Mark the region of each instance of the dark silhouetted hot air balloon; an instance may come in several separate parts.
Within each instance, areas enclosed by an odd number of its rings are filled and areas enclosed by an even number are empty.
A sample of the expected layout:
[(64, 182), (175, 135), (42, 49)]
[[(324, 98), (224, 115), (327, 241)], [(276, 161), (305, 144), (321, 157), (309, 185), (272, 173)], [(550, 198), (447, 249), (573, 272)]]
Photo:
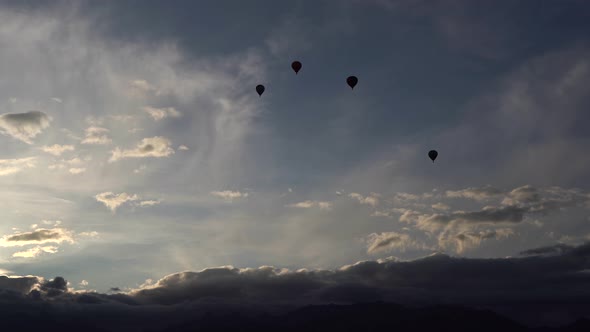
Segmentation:
[(259, 97), (262, 95), (265, 90), (265, 87), (262, 85), (257, 85), (256, 88), (256, 90), (259, 95)]
[(437, 157), (438, 156), (438, 152), (436, 150), (432, 150), (428, 152), (428, 155), (429, 157), (432, 161), (434, 164), (434, 161)]
[(358, 78), (355, 76), (349, 76), (346, 81), (347, 81), (347, 83), (351, 88), (352, 89), (356, 86), (358, 82)]
[(295, 72), (297, 75), (298, 71), (302, 68), (302, 66), (301, 62), (297, 61), (293, 61), (295, 62), (292, 62), (291, 66), (292, 68)]

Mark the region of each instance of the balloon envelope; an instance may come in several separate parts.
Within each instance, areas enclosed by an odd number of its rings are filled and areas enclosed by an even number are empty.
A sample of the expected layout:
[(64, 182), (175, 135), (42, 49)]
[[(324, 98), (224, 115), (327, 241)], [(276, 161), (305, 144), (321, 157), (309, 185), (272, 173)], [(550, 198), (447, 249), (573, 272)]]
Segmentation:
[(438, 152), (436, 150), (432, 150), (428, 152), (428, 155), (430, 159), (434, 162), (434, 161), (437, 157), (438, 156)]
[(256, 90), (259, 95), (260, 97), (265, 90), (265, 87), (262, 85), (257, 85), (256, 88)]
[(349, 76), (346, 81), (347, 81), (347, 83), (351, 88), (352, 89), (356, 86), (358, 82), (358, 78), (355, 76)]
[(291, 65), (292, 69), (295, 71), (296, 75), (301, 68), (302, 68), (302, 66), (301, 62), (297, 61), (294, 61)]

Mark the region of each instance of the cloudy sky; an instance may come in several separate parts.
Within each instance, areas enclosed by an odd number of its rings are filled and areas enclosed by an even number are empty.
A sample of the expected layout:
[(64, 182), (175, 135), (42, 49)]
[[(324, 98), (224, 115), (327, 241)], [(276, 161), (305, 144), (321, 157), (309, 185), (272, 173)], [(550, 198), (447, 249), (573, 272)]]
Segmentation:
[[(71, 289), (107, 293), (112, 287), (129, 292), (164, 284), (180, 272), (225, 266), (241, 269), (271, 266), (284, 273), (300, 269), (334, 271), (359, 261), (375, 262), (421, 261), (422, 257), (468, 258), (478, 262), (576, 248), (590, 239), (590, 134), (587, 127), (590, 120), (590, 6), (584, 1), (481, 1), (357, 0), (335, 1), (178, 1), (72, 1), (38, 2), (4, 1), (0, 5), (0, 251), (0, 276), (66, 277)], [(345, 83), (351, 74), (360, 79), (353, 91)], [(304, 65), (297, 76), (289, 66), (296, 59)], [(433, 148), (440, 153), (434, 164), (426, 154)], [(267, 90), (259, 98), (255, 85), (264, 84)]]

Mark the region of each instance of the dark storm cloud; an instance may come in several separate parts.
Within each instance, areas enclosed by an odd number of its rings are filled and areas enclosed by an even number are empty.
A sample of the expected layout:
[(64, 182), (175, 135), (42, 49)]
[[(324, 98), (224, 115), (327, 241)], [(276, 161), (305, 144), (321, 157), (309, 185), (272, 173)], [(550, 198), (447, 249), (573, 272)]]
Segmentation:
[(519, 254), (526, 256), (532, 255), (530, 256), (539, 255), (560, 255), (571, 251), (576, 247), (566, 244), (560, 243), (554, 245), (542, 247), (526, 250)]
[(16, 291), (20, 293), (28, 293), (33, 287), (39, 283), (40, 279), (37, 277), (14, 277), (0, 276), (0, 289), (7, 290)]
[[(483, 304), (541, 299), (560, 301), (578, 297), (580, 287), (590, 286), (590, 274), (584, 271), (590, 267), (590, 244), (586, 244), (553, 256), (531, 256), (515, 258), (483, 259), (456, 258), (440, 254), (408, 262), (390, 261), (365, 261), (337, 270), (326, 270), (287, 272), (269, 267), (241, 270), (233, 268), (222, 268), (208, 269), (201, 272), (184, 272), (168, 276), (162, 279), (152, 288), (140, 290), (130, 295), (141, 303), (166, 304), (216, 299), (231, 302), (251, 302), (322, 303), (326, 301), (358, 301), (351, 295), (362, 289), (362, 300), (405, 301), (411, 303), (425, 303), (438, 300), (460, 303)], [(499, 234), (485, 233), (482, 237), (496, 236)], [(559, 290), (550, 286), (560, 284)]]
[[(41, 292), (42, 298), (51, 297), (58, 301), (96, 302), (88, 297), (95, 297), (106, 302), (127, 302), (131, 303), (169, 305), (195, 301), (206, 303), (275, 303), (304, 304), (323, 303), (331, 301), (354, 302), (359, 301), (354, 294), (362, 294), (362, 300), (380, 300), (413, 303), (428, 303), (439, 300), (466, 304), (471, 303), (488, 304), (500, 301), (524, 301), (538, 298), (560, 300), (578, 297), (579, 287), (590, 287), (590, 275), (586, 271), (590, 266), (590, 243), (578, 246), (564, 246), (562, 250), (539, 248), (523, 252), (524, 257), (487, 259), (459, 258), (438, 254), (411, 261), (385, 260), (360, 262), (335, 270), (306, 270), (290, 271), (268, 267), (241, 269), (229, 267), (212, 268), (197, 272), (181, 272), (166, 276), (153, 285), (124, 294), (110, 295), (89, 292), (79, 293), (68, 291), (66, 280), (60, 276), (48, 281), (33, 277), (0, 278), (0, 287), (20, 292), (24, 295), (35, 289)], [(477, 234), (483, 238), (497, 236), (496, 233)], [(561, 285), (559, 290), (549, 285)], [(555, 252), (552, 256), (545, 254)], [(79, 300), (83, 293), (85, 298)]]
[[(525, 251), (521, 257), (486, 259), (459, 258), (438, 254), (411, 261), (399, 261), (393, 258), (375, 261), (364, 261), (335, 270), (306, 270), (290, 271), (268, 267), (241, 269), (229, 267), (211, 268), (196, 272), (185, 271), (166, 276), (153, 285), (126, 293), (110, 295), (93, 292), (74, 292), (67, 289), (67, 281), (60, 276), (48, 281), (32, 277), (0, 278), (0, 288), (8, 291), (2, 298), (17, 298), (21, 301), (60, 303), (69, 304), (70, 315), (127, 315), (134, 309), (138, 313), (156, 310), (155, 314), (167, 312), (169, 306), (179, 313), (196, 307), (224, 309), (241, 308), (289, 306), (333, 303), (346, 304), (379, 301), (424, 305), (450, 303), (503, 309), (507, 304), (517, 312), (528, 313), (528, 303), (550, 303), (544, 308), (535, 308), (539, 313), (545, 310), (561, 315), (586, 310), (590, 305), (590, 293), (582, 290), (590, 288), (590, 243), (557, 250), (542, 248)], [(482, 239), (498, 235), (491, 233), (478, 234)], [(568, 305), (559, 310), (560, 303)]]

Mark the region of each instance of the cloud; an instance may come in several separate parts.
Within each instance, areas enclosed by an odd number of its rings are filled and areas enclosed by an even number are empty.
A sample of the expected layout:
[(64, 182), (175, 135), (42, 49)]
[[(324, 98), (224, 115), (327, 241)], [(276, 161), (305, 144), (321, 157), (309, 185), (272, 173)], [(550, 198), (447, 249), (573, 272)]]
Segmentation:
[(85, 172), (86, 170), (86, 168), (70, 168), (69, 171), (71, 174), (80, 174)]
[(174, 149), (171, 148), (171, 142), (166, 138), (157, 136), (150, 138), (144, 138), (141, 142), (137, 144), (137, 147), (133, 149), (123, 150), (117, 147), (112, 151), (112, 155), (108, 162), (113, 162), (125, 158), (136, 158), (155, 157), (157, 158), (166, 157), (174, 153)]
[(468, 231), (459, 233), (454, 235), (449, 239), (443, 239), (438, 243), (450, 244), (455, 245), (457, 253), (463, 253), (467, 249), (480, 246), (481, 242), (488, 239), (494, 239), (498, 240), (504, 238), (506, 238), (515, 234), (513, 230), (508, 228), (501, 228), (503, 229), (489, 230), (474, 232)]
[(13, 159), (0, 159), (0, 176), (4, 176), (17, 173), (23, 170), (35, 167), (37, 161), (36, 157), (27, 157), (29, 158)]
[(4, 290), (8, 290), (15, 291), (22, 294), (26, 294), (30, 292), (36, 285), (38, 285), (42, 278), (34, 276), (16, 277), (0, 276), (0, 289)]
[(5, 135), (8, 135), (14, 138), (22, 141), (28, 144), (32, 144), (32, 139), (42, 132), (44, 128), (48, 128), (52, 119), (44, 113), (39, 111), (30, 111), (23, 113), (9, 113), (0, 115), (0, 132)]
[(7, 247), (22, 246), (36, 244), (55, 243), (59, 244), (65, 242), (74, 243), (73, 234), (72, 232), (62, 228), (45, 229), (39, 228), (29, 232), (25, 232), (8, 235), (3, 236), (0, 240), (0, 247)]
[(148, 81), (140, 79), (136, 79), (129, 82), (128, 89), (128, 94), (132, 96), (139, 97), (143, 97), (149, 94), (159, 95), (162, 92), (158, 88), (149, 83)]
[(109, 130), (101, 127), (91, 126), (85, 130), (85, 137), (81, 143), (83, 144), (102, 145), (106, 145), (112, 143), (112, 139), (108, 137), (105, 133), (109, 132)]
[(134, 173), (137, 174), (141, 172), (146, 170), (147, 168), (147, 166), (145, 165), (140, 165), (138, 168), (133, 170)]
[(381, 233), (371, 233), (367, 238), (368, 247), (367, 245), (367, 254), (374, 254), (394, 250), (398, 250), (402, 252), (410, 248), (423, 248), (423, 245), (419, 245), (416, 241), (412, 240), (408, 234), (404, 234), (395, 232), (385, 232)]
[(48, 253), (52, 254), (58, 252), (58, 247), (54, 246), (37, 246), (32, 248), (31, 248), (24, 251), (16, 252), (12, 255), (12, 257), (29, 258), (34, 258), (42, 254), (43, 253)]
[(78, 284), (82, 287), (85, 287), (89, 285), (89, 282), (85, 280), (83, 280)]
[(554, 245), (529, 249), (521, 252), (520, 254), (524, 256), (541, 256), (550, 255), (548, 256), (562, 255), (573, 250), (576, 247), (566, 244), (560, 243)]
[(443, 210), (445, 211), (451, 209), (449, 208), (451, 207), (446, 204), (440, 202), (432, 205), (431, 206), (432, 208), (438, 210)]
[(232, 201), (234, 199), (239, 198), (243, 198), (248, 197), (249, 194), (247, 192), (243, 193), (238, 191), (233, 191), (228, 190), (224, 191), (212, 191), (210, 194), (214, 196), (222, 198), (226, 200)]
[(140, 201), (138, 205), (143, 207), (148, 206), (152, 206), (157, 205), (161, 203), (161, 201), (157, 200), (147, 200), (143, 201)]
[(56, 156), (60, 156), (63, 153), (67, 151), (73, 151), (75, 146), (71, 145), (61, 145), (55, 144), (51, 146), (44, 146), (40, 149), (45, 152), (49, 153)]
[(62, 99), (55, 97), (53, 97), (50, 99), (56, 102), (61, 104), (62, 103), (63, 103)]
[(98, 236), (99, 234), (99, 233), (95, 231), (91, 231), (89, 232), (82, 232), (78, 234), (79, 236), (86, 237), (93, 237), (93, 238)]
[(181, 116), (182, 114), (176, 110), (177, 109), (171, 107), (165, 108), (157, 108), (146, 106), (141, 109), (147, 113), (156, 121), (158, 121), (168, 117), (172, 117), (176, 118)]
[(189, 150), (189, 148), (185, 145), (180, 145), (179, 147), (178, 145), (178, 150), (185, 151)]
[(105, 192), (98, 194), (94, 197), (97, 201), (102, 203), (114, 213), (118, 207), (127, 202), (134, 201), (138, 200), (140, 198), (136, 195), (130, 195), (126, 193), (115, 194), (112, 192)]
[(306, 200), (308, 201), (304, 201), (288, 205), (287, 204), (288, 207), (303, 208), (307, 209), (315, 207), (319, 207), (322, 210), (331, 210), (332, 208), (332, 204), (331, 202), (321, 201), (316, 201)]
[[(160, 307), (158, 311), (149, 310), (161, 305), (177, 312), (181, 308), (190, 308), (189, 312), (194, 313), (198, 305), (215, 305), (219, 309), (225, 308), (232, 310), (237, 305), (254, 306), (261, 305), (270, 306), (287, 304), (294, 307), (312, 304), (318, 305), (331, 303), (344, 304), (375, 302), (379, 301), (413, 305), (454, 304), (512, 311), (542, 313), (573, 313), (572, 308), (581, 315), (587, 314), (586, 304), (590, 296), (580, 290), (590, 286), (590, 243), (578, 246), (571, 246), (551, 255), (533, 253), (547, 251), (533, 249), (527, 256), (500, 258), (460, 258), (438, 253), (414, 260), (402, 260), (392, 257), (377, 260), (362, 261), (336, 269), (294, 270), (265, 266), (254, 268), (237, 268), (229, 266), (207, 268), (200, 271), (186, 271), (170, 274), (156, 281), (145, 281), (140, 287), (124, 292), (118, 287), (113, 287), (106, 293), (75, 291), (67, 287), (68, 283), (62, 276), (48, 281), (40, 277), (0, 277), (0, 289), (9, 289), (30, 299), (47, 303), (48, 309), (53, 304), (67, 303), (72, 307), (89, 303), (105, 303), (117, 304), (116, 311), (131, 307), (135, 310), (144, 310), (151, 315), (164, 309)], [(405, 239), (385, 233), (377, 236), (387, 246)], [(530, 305), (540, 301), (547, 305), (531, 309)], [(92, 306), (81, 311), (92, 310)]]
[(446, 191), (446, 196), (452, 198), (464, 198), (471, 199), (479, 201), (482, 201), (496, 196), (502, 194), (502, 191), (499, 190), (490, 186), (486, 186), (481, 188), (473, 188), (475, 187), (460, 190), (456, 191)]
[(376, 207), (379, 203), (379, 199), (380, 195), (376, 193), (370, 193), (370, 195), (365, 197), (357, 193), (350, 193), (348, 196), (359, 201), (359, 203), (372, 206), (372, 207)]
[[(590, 245), (586, 244), (555, 256), (483, 259), (477, 258), (456, 258), (441, 254), (435, 254), (424, 258), (408, 261), (388, 260), (359, 262), (336, 270), (292, 271), (267, 266), (242, 269), (230, 267), (209, 268), (198, 272), (181, 272), (169, 275), (142, 289), (133, 290), (128, 294), (142, 304), (171, 304), (215, 298), (219, 301), (253, 303), (316, 303), (370, 301), (393, 301), (397, 303), (430, 303), (435, 298), (437, 302), (476, 305), (508, 304), (516, 301), (524, 304), (541, 299), (551, 299), (558, 302), (580, 297), (579, 288), (590, 284), (590, 275), (582, 273), (590, 267)], [(403, 238), (385, 235), (382, 240), (394, 239), (390, 243), (404, 242)], [(550, 285), (560, 284), (558, 289)]]
[(471, 226), (487, 224), (504, 224), (502, 223), (514, 224), (522, 222), (528, 209), (516, 206), (507, 206), (497, 207), (487, 206), (479, 211), (457, 211), (446, 214), (423, 214), (419, 212), (410, 210), (405, 211), (400, 217), (400, 221), (405, 222), (411, 222), (416, 224), (418, 228), (427, 231), (432, 232), (442, 228), (461, 226)]

